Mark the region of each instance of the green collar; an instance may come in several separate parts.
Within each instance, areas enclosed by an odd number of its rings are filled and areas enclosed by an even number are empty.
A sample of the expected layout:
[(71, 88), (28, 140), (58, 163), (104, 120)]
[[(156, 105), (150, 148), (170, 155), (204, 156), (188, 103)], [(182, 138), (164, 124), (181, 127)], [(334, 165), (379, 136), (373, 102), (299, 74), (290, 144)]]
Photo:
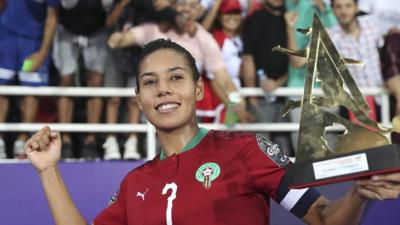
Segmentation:
[[(181, 152), (184, 152), (192, 149), (197, 145), (199, 144), (202, 139), (206, 136), (209, 131), (210, 130), (208, 130), (204, 128), (200, 128), (197, 134), (193, 137), (189, 143), (185, 146), (184, 147)], [(161, 148), (160, 159), (161, 160), (167, 159), (166, 158), (166, 156), (164, 154), (162, 149)]]

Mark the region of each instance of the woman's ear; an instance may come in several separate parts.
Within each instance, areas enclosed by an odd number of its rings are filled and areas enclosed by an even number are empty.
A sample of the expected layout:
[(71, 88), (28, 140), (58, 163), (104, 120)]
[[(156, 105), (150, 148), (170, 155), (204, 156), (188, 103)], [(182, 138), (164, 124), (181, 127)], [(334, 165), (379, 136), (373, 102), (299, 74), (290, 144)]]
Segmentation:
[(142, 106), (140, 99), (140, 95), (139, 90), (138, 88), (135, 88), (136, 100), (138, 104), (139, 109), (142, 110), (143, 109)]
[(196, 82), (196, 101), (199, 101), (203, 99), (204, 95), (204, 86), (203, 79), (200, 77)]

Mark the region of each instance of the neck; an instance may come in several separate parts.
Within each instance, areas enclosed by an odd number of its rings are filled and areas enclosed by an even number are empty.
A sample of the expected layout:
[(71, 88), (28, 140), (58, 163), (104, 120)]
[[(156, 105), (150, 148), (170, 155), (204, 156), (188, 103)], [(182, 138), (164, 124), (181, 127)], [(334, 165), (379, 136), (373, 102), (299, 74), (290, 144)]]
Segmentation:
[(237, 32), (235, 30), (227, 29), (224, 28), (222, 29), (225, 34), (230, 38), (231, 38), (237, 35)]
[(184, 30), (179, 28), (175, 26), (173, 28), (176, 33), (180, 35), (184, 35), (185, 33), (185, 31)]
[(342, 29), (348, 34), (356, 38), (358, 38), (358, 36), (360, 32), (360, 28), (358, 23), (356, 19), (353, 20), (353, 21), (347, 24), (341, 24)]
[(164, 33), (168, 32), (173, 26), (172, 27), (171, 23), (164, 21), (162, 21), (158, 23), (158, 26), (161, 32)]
[(169, 156), (175, 153), (176, 154), (180, 153), (183, 148), (188, 144), (197, 133), (199, 130), (199, 128), (196, 122), (194, 122), (189, 125), (182, 128), (167, 131), (158, 129), (157, 132), (161, 145), (164, 155), (168, 157)]

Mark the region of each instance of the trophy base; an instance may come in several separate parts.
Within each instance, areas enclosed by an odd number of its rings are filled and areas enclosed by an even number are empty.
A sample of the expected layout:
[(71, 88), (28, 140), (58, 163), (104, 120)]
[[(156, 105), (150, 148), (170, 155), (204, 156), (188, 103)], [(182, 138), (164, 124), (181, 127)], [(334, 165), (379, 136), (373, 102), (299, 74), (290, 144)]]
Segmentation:
[(294, 189), (310, 187), (324, 185), (332, 183), (337, 183), (378, 174), (400, 171), (400, 146), (396, 145), (387, 145), (379, 147), (332, 156), (321, 159), (313, 160), (290, 164), (285, 169), (289, 187)]

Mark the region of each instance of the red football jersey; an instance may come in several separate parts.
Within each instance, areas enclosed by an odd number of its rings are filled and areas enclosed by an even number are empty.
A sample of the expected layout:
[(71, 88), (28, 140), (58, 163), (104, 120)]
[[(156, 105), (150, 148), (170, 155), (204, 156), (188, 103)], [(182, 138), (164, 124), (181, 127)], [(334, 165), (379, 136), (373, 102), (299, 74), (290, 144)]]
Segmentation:
[(158, 225), (162, 224), (173, 225), (236, 225), (264, 225), (269, 224), (269, 197), (273, 199), (300, 217), (304, 216), (310, 206), (319, 197), (319, 193), (311, 189), (289, 190), (284, 179), (285, 172), (283, 167), (290, 161), (277, 146), (261, 135), (237, 132), (209, 131), (201, 141), (191, 149), (178, 154), (174, 154), (163, 160), (159, 156), (132, 171), (125, 177), (115, 198), (113, 203), (96, 217), (94, 221), (94, 225)]

